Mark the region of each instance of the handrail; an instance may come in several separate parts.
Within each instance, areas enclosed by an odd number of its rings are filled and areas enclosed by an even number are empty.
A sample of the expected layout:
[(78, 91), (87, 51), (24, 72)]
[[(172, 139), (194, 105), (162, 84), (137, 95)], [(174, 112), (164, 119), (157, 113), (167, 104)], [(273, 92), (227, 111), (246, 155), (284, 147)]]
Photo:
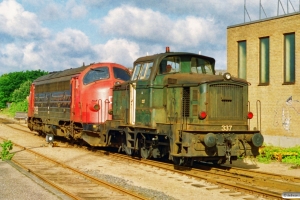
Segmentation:
[[(257, 129), (260, 130), (261, 130), (261, 102), (262, 101), (258, 100), (256, 102), (256, 107), (257, 111), (256, 109), (257, 115)], [(259, 108), (259, 112), (258, 110)], [(259, 121), (258, 119), (259, 117)]]

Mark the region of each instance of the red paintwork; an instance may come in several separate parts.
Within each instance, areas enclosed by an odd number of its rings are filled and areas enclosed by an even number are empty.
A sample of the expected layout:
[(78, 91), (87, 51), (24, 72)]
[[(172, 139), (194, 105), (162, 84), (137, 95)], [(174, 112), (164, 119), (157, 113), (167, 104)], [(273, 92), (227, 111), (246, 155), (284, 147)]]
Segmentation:
[(34, 113), (34, 90), (35, 92), (34, 84), (32, 84), (30, 88), (30, 92), (28, 100), (28, 117), (33, 117)]
[[(107, 120), (111, 120), (112, 116), (108, 114), (108, 111), (112, 109), (112, 88), (117, 81), (121, 83), (125, 81), (119, 79), (115, 79), (113, 75), (113, 67), (123, 68), (121, 69), (127, 70), (127, 68), (119, 64), (113, 63), (97, 63), (89, 66), (84, 69), (80, 72), (75, 75), (70, 76), (71, 92), (70, 121), (81, 123), (102, 123)], [(85, 85), (83, 83), (83, 79), (87, 72), (88, 72), (93, 68), (97, 68), (103, 66), (108, 67), (110, 76), (108, 79), (98, 80), (89, 84)], [(29, 99), (28, 117), (34, 117), (34, 84), (31, 85)], [(98, 104), (100, 106), (100, 110), (94, 109), (94, 105)]]
[[(104, 66), (108, 66), (110, 74), (112, 75), (113, 73), (112, 65), (107, 63), (100, 63), (92, 65), (90, 68), (86, 69), (77, 77), (72, 78), (72, 96), (74, 100), (71, 105), (71, 120), (76, 122), (91, 123), (102, 123), (107, 120), (111, 120), (112, 116), (107, 113), (112, 107), (112, 89), (116, 81), (120, 81), (111, 76), (110, 77), (109, 79), (99, 80), (90, 84), (86, 85), (82, 84), (82, 80), (85, 74), (92, 68)], [(100, 105), (99, 111), (96, 111), (89, 108), (96, 104)], [(113, 66), (115, 67), (126, 68), (120, 65), (114, 64)]]

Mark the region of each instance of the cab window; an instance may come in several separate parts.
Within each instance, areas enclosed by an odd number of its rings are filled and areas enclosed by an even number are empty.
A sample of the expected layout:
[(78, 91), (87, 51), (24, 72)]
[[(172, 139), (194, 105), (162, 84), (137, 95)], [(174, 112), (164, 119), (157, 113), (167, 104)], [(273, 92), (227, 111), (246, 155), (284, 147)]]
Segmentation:
[(161, 61), (160, 66), (160, 74), (162, 74), (178, 72), (180, 71), (180, 64), (181, 60), (179, 56), (170, 56), (165, 58)]
[(111, 76), (109, 76), (109, 72), (108, 67), (100, 67), (98, 68), (90, 69), (89, 73), (88, 71), (87, 73), (84, 77), (83, 82), (85, 85), (96, 81), (99, 80), (107, 79)]
[(212, 66), (210, 62), (207, 60), (201, 58), (193, 57), (191, 59), (191, 73), (206, 74), (213, 74)]
[(130, 80), (130, 76), (127, 70), (121, 69), (122, 68), (113, 67), (113, 71), (115, 79), (118, 79), (126, 81)]
[(139, 63), (135, 65), (133, 75), (131, 80), (144, 80), (149, 79), (151, 72), (153, 64), (153, 62), (148, 62), (144, 63)]

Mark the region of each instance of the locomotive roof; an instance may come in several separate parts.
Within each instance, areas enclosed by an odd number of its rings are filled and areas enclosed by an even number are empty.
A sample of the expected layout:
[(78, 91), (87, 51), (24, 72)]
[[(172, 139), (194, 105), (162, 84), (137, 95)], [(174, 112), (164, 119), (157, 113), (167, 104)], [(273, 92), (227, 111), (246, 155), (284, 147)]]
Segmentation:
[(74, 75), (78, 74), (91, 65), (87, 65), (89, 66), (84, 66), (76, 68), (67, 69), (62, 71), (57, 71), (51, 72), (48, 74), (44, 76), (38, 78), (33, 82), (36, 84), (38, 84), (38, 82), (42, 82), (47, 80), (60, 78), (63, 79), (64, 79), (65, 76), (68, 80), (70, 76), (74, 76)]
[(187, 52), (165, 52), (167, 53), (162, 53), (146, 56), (138, 58), (135, 62), (135, 63), (137, 62), (141, 62), (153, 60), (160, 60), (167, 56), (183, 55), (187, 55), (201, 57), (208, 60), (212, 63), (215, 64), (215, 59), (211, 57), (206, 56), (198, 54), (191, 53)]

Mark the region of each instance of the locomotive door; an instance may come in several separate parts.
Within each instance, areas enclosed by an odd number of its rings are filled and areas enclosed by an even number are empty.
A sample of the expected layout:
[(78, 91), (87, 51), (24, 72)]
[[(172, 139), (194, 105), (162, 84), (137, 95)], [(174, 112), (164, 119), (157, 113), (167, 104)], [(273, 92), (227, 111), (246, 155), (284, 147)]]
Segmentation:
[(70, 113), (70, 117), (71, 121), (75, 121), (79, 122), (80, 121), (81, 111), (80, 98), (78, 90), (79, 89), (78, 76), (74, 77), (72, 77), (71, 82), (71, 98)]
[(135, 116), (136, 112), (135, 114), (136, 108), (136, 83), (131, 83), (130, 86), (130, 107), (129, 111), (130, 109), (129, 116), (129, 124), (134, 125), (135, 123)]

